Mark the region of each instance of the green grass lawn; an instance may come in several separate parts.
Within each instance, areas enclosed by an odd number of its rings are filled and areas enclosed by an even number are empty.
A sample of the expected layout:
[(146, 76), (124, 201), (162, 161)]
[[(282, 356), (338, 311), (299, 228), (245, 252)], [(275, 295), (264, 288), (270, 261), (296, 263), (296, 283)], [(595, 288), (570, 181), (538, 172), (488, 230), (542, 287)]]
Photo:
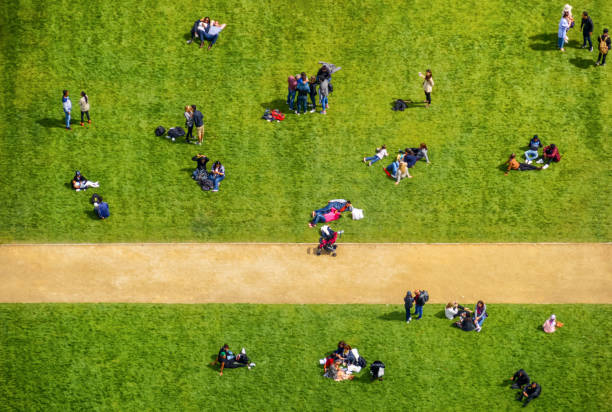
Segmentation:
[[(466, 333), (450, 326), (451, 322), (443, 318), (442, 305), (426, 305), (424, 318), (405, 325), (402, 305), (139, 305), (105, 304), (95, 305), (1, 304), (0, 309), (0, 404), (7, 410), (255, 410), (467, 410), (478, 411), (513, 410), (520, 407), (506, 381), (521, 366), (543, 387), (543, 395), (529, 406), (535, 410), (567, 410), (596, 411), (610, 410), (611, 387), (612, 337), (609, 332), (612, 305), (489, 305), (489, 315), (481, 333)], [(387, 366), (384, 382), (370, 383), (368, 372), (362, 372), (354, 382), (336, 382), (323, 378), (318, 360), (342, 339), (358, 349), (369, 363), (380, 358)], [(209, 364), (223, 342), (238, 350), (244, 345), (257, 366), (253, 369), (228, 370), (223, 377)], [(538, 328), (553, 311), (566, 326), (553, 335), (547, 335)]]
[[(332, 198), (346, 197), (365, 212), (366, 219), (354, 223), (347, 217), (335, 225), (347, 231), (343, 240), (356, 242), (575, 241), (612, 241), (610, 210), (611, 67), (593, 68), (596, 53), (578, 49), (580, 33), (574, 28), (566, 54), (554, 50), (561, 4), (557, 2), (507, 1), (313, 1), (237, 2), (133, 1), (44, 2), (7, 0), (0, 5), (0, 127), (0, 242), (229, 241), (316, 241), (316, 235), (306, 225), (310, 211)], [(344, 67), (334, 76), (329, 115), (288, 116), (282, 124), (272, 124), (259, 120), (265, 108), (285, 108), (287, 75), (303, 71), (314, 75), (319, 59)], [(384, 142), (393, 150), (428, 142), (433, 164), (418, 163), (412, 178), (397, 187), (382, 174), (382, 163), (368, 169), (359, 160)], [(559, 145), (563, 160), (544, 172), (503, 174), (499, 167), (512, 151), (520, 152), (535, 132), (546, 142)], [(185, 104), (198, 104), (205, 114), (206, 136), (202, 149), (154, 137), (154, 127), (183, 125), (182, 109)], [(203, 193), (190, 177), (193, 155), (200, 150), (225, 164), (228, 173), (219, 193)], [(98, 191), (109, 201), (112, 217), (106, 223), (95, 220), (87, 200), (92, 192), (76, 193), (66, 186), (76, 169), (102, 185)], [(194, 19), (206, 14), (229, 24), (211, 52), (184, 43)], [(77, 122), (79, 90), (88, 91), (93, 125), (67, 132), (62, 127), (61, 89), (70, 89)], [(400, 114), (390, 110), (393, 98), (424, 99), (418, 72), (431, 67), (436, 82), (432, 109), (412, 108)], [(574, 11), (590, 10), (597, 32), (612, 24), (612, 1), (586, 1)]]

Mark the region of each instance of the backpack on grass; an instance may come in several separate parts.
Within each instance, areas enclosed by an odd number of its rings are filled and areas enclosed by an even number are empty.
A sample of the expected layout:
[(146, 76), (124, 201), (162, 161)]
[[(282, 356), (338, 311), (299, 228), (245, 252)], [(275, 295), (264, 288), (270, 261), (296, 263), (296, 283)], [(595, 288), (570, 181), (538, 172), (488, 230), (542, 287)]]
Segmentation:
[(164, 127), (162, 126), (158, 126), (155, 130), (155, 135), (159, 137), (163, 136), (164, 135), (166, 131)]
[(396, 100), (393, 108), (392, 109), (392, 110), (397, 111), (404, 111), (407, 107), (407, 105), (405, 101), (401, 99), (397, 99), (399, 100)]
[(184, 136), (185, 136), (186, 133), (182, 127), (174, 127), (168, 130), (168, 137), (173, 138), (178, 138)]
[(275, 109), (271, 111), (270, 114), (274, 120), (281, 121), (285, 119), (285, 115), (278, 110), (279, 109)]
[(199, 181), (200, 186), (203, 191), (208, 191), (212, 190), (214, 186), (213, 181), (207, 178)]
[(385, 364), (379, 360), (377, 360), (371, 364), (370, 369), (370, 373), (372, 377), (373, 380), (377, 379), (382, 381), (384, 375), (385, 369)]

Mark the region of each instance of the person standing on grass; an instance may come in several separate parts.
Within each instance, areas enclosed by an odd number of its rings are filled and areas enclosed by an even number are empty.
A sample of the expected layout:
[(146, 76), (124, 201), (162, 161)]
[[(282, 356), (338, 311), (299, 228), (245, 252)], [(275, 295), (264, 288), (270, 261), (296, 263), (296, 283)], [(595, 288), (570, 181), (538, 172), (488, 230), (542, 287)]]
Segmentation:
[(83, 91), (81, 93), (81, 97), (79, 101), (80, 108), (81, 112), (81, 120), (80, 125), (84, 127), (84, 116), (85, 114), (88, 120), (88, 124), (92, 124), (91, 123), (89, 112), (90, 109), (89, 102), (87, 94)]
[(300, 109), (303, 109), (303, 114), (305, 114), (307, 110), (307, 101), (308, 95), (310, 91), (310, 88), (308, 84), (308, 79), (305, 72), (301, 73), (300, 81), (298, 81), (297, 88), (298, 97), (297, 100), (297, 110), (294, 112), (298, 115), (300, 115)]
[(224, 180), (225, 176), (225, 170), (224, 166), (219, 162), (221, 161), (215, 161), (211, 170), (211, 178), (213, 182), (213, 187), (212, 192), (218, 192), (219, 190), (219, 185), (222, 180)]
[(569, 20), (569, 11), (564, 11), (559, 23), (558, 28), (558, 45), (557, 43), (558, 48), (562, 53), (566, 50), (564, 48), (565, 38), (570, 25)]
[(198, 145), (201, 145), (203, 140), (204, 132), (203, 114), (198, 110), (197, 109), (196, 105), (192, 105), (191, 107), (193, 111), (193, 121), (197, 131), (198, 135)]
[(328, 105), (329, 85), (329, 80), (325, 79), (325, 80), (321, 81), (319, 88), (320, 102), (322, 108), (320, 113), (322, 114), (326, 114), (326, 109), (330, 106)]
[(186, 140), (187, 143), (191, 143), (189, 138), (192, 137), (193, 139), (193, 133), (192, 135), (194, 123), (193, 114), (193, 109), (188, 105), (184, 108), (185, 125), (187, 129)]
[(289, 105), (289, 109), (292, 111), (294, 110), (294, 106), (296, 93), (297, 83), (298, 83), (295, 77), (296, 76), (289, 76), (288, 79), (288, 89), (287, 104)]
[(517, 398), (520, 402), (524, 397), (524, 402), (522, 406), (525, 407), (534, 399), (540, 396), (541, 392), (541, 387), (537, 382), (533, 382), (526, 386), (521, 392)]
[(425, 75), (424, 75), (420, 72), (418, 73), (420, 77), (424, 79), (423, 84), (423, 88), (426, 98), (427, 99), (423, 102), (426, 103), (427, 109), (431, 104), (431, 94), (433, 89), (434, 83), (434, 81), (432, 75), (432, 71), (428, 68)]
[(404, 298), (404, 304), (406, 315), (406, 323), (410, 323), (412, 319), (411, 314), (411, 310), (414, 303), (414, 299), (412, 296), (412, 292), (408, 290), (405, 297)]
[(423, 315), (423, 307), (425, 303), (425, 300), (423, 295), (420, 290), (415, 290), (414, 292), (415, 312), (414, 311), (415, 316), (417, 315), (419, 316), (415, 319), (417, 320), (421, 319)]
[(594, 24), (592, 20), (588, 15), (588, 11), (583, 11), (582, 15), (581, 26), (581, 30), (583, 34), (583, 44), (581, 48), (585, 49), (588, 41), (589, 45), (589, 51), (591, 52), (593, 51), (593, 47), (591, 38), (594, 27)]
[(605, 66), (606, 58), (609, 51), (612, 46), (610, 37), (608, 33), (609, 32), (607, 28), (605, 28), (602, 35), (598, 37), (599, 53), (597, 61), (596, 66), (600, 66), (600, 59), (601, 61), (601, 66)]
[(312, 106), (310, 113), (314, 113), (316, 110), (316, 99), (317, 93), (316, 82), (316, 78), (313, 76), (311, 76), (309, 84), (310, 89), (309, 93)]
[(68, 90), (63, 90), (63, 96), (62, 101), (63, 109), (65, 114), (65, 118), (66, 130), (71, 130), (70, 123), (70, 118), (72, 105), (70, 99)]

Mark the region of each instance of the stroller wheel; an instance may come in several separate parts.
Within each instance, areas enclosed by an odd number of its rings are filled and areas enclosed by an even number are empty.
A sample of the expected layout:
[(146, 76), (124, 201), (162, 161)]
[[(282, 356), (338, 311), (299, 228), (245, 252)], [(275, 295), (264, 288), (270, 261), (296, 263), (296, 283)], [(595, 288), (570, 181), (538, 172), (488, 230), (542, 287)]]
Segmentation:
[(335, 251), (331, 253), (332, 258), (333, 257), (336, 257), (337, 255)]
[(316, 251), (316, 255), (319, 256), (321, 255), (321, 250), (319, 247)]

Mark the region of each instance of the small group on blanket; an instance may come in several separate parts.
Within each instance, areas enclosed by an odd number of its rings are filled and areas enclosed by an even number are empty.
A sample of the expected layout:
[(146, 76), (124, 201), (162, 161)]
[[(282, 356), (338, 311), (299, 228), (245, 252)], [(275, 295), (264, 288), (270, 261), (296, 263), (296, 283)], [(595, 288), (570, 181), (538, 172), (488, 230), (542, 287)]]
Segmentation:
[(195, 21), (191, 30), (191, 39), (187, 41), (187, 45), (191, 43), (195, 40), (196, 36), (200, 41), (200, 48), (202, 48), (206, 40), (209, 42), (208, 50), (210, 50), (216, 42), (218, 38), (219, 34), (227, 25), (225, 24), (221, 24), (217, 21), (211, 21), (209, 17), (204, 17), (200, 19)]
[(207, 164), (209, 159), (206, 155), (198, 154), (191, 158), (192, 160), (197, 162), (197, 166), (192, 174), (192, 178), (198, 182), (202, 189), (206, 191), (210, 190), (213, 192), (218, 192), (220, 183), (225, 177), (225, 169), (219, 160), (215, 161), (210, 171), (207, 171)]
[(250, 369), (255, 366), (255, 363), (251, 362), (248, 356), (247, 356), (245, 348), (242, 348), (241, 352), (237, 355), (232, 352), (229, 348), (228, 344), (224, 344), (222, 348), (219, 351), (216, 360), (211, 364), (214, 365), (220, 364), (220, 376), (222, 376), (224, 369), (232, 369), (242, 367), (246, 367)]
[[(512, 153), (507, 161), (504, 163), (508, 165), (505, 175), (507, 175), (510, 170), (527, 171), (532, 170), (543, 170), (548, 168), (551, 162), (557, 163), (562, 159), (558, 149), (555, 144), (551, 144), (545, 147), (537, 135), (534, 135), (528, 145), (529, 149), (524, 152), (525, 159), (525, 163), (520, 163), (516, 158), (516, 154)], [(533, 162), (544, 165), (541, 167), (533, 166)], [(539, 150), (542, 149), (542, 155), (539, 159)]]
[(535, 381), (531, 381), (529, 376), (524, 369), (519, 369), (512, 377), (510, 380), (512, 381), (511, 389), (520, 389), (520, 392), (516, 396), (517, 401), (523, 401), (523, 407), (527, 406), (532, 400), (540, 396), (541, 392), (541, 386), (537, 383)]
[(358, 350), (345, 343), (344, 341), (340, 341), (336, 350), (318, 362), (324, 366), (324, 376), (336, 380), (334, 381), (352, 380), (354, 377), (353, 373), (359, 373), (367, 364), (366, 360), (358, 354)]
[(485, 319), (489, 316), (486, 310), (486, 306), (482, 300), (479, 300), (476, 305), (474, 311), (457, 304), (457, 302), (447, 304), (445, 310), (445, 315), (450, 321), (456, 317), (459, 317), (459, 320), (453, 324), (460, 329), (467, 332), (472, 331), (480, 332)]
[[(287, 104), (290, 110), (295, 112), (298, 116), (302, 111), (302, 114), (306, 114), (308, 110), (308, 97), (310, 97), (311, 105), (310, 113), (315, 113), (317, 106), (317, 94), (319, 95), (319, 102), (321, 106), (320, 114), (326, 114), (329, 107), (328, 97), (333, 90), (331, 83), (331, 75), (341, 69), (333, 64), (324, 62), (318, 62), (322, 65), (316, 75), (309, 78), (305, 72), (292, 76), (288, 76), (288, 89)], [(297, 93), (297, 106), (295, 105), (296, 95)], [(317, 86), (320, 88), (317, 93)]]
[[(406, 148), (403, 150), (399, 150), (395, 160), (383, 170), (391, 178), (395, 180), (396, 186), (403, 178), (412, 178), (408, 169), (413, 168), (419, 160), (423, 160), (428, 164), (430, 164), (428, 153), (428, 148), (425, 143), (421, 143), (418, 148)], [(373, 156), (365, 157), (361, 160), (369, 166), (389, 155), (387, 151), (386, 145), (383, 144), (381, 147), (377, 148)]]

